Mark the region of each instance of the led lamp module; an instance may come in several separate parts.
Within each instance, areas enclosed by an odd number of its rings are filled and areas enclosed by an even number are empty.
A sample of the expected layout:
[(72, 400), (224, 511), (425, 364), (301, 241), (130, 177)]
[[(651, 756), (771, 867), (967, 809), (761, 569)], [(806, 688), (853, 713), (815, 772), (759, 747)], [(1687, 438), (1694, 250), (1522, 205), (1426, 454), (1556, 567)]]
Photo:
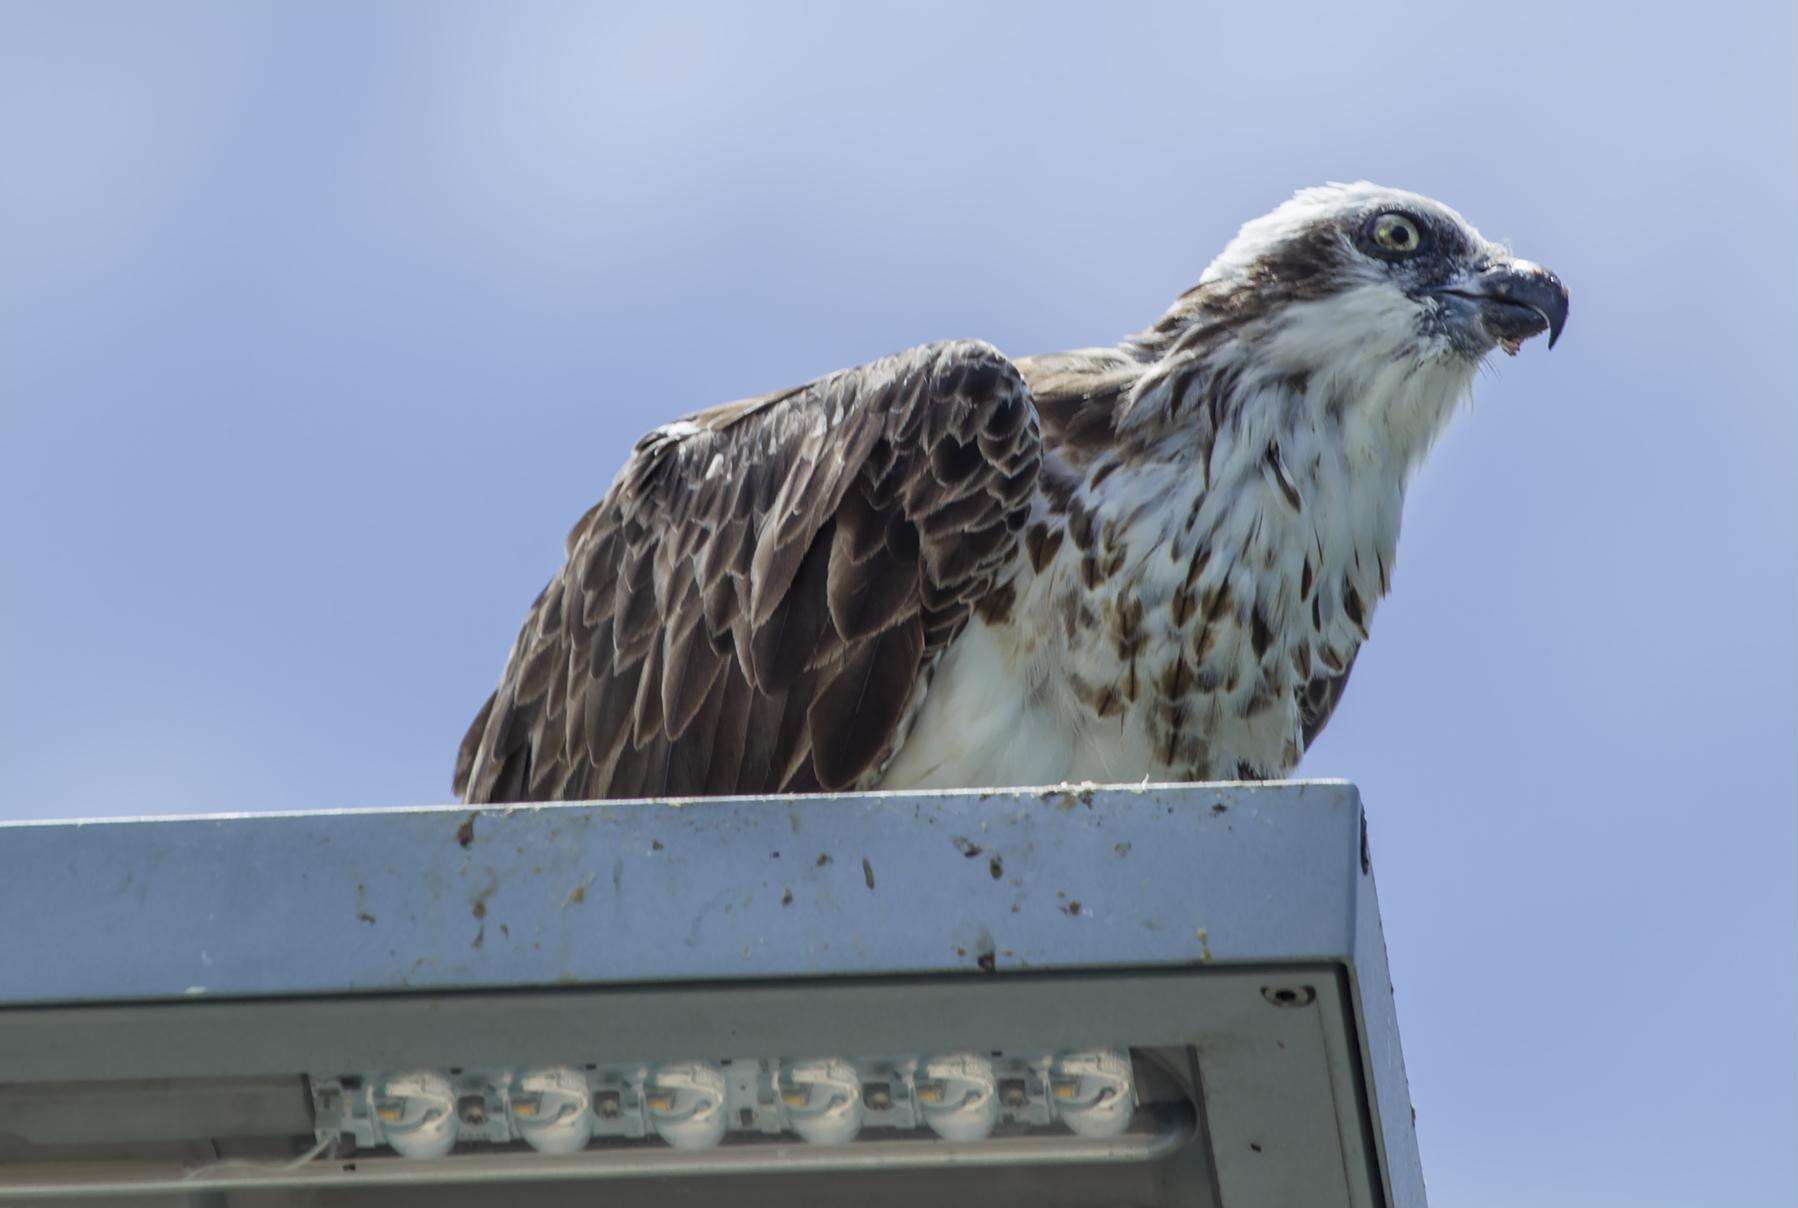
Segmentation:
[(592, 1063), (511, 1070), (412, 1071), (388, 1077), (376, 1072), (311, 1078), (319, 1118), (334, 1120), (359, 1148), (389, 1147), (410, 1158), (444, 1158), (459, 1141), (463, 1152), (522, 1141), (541, 1153), (558, 1156), (654, 1136), (675, 1149), (706, 1150), (734, 1133), (745, 1139), (792, 1135), (816, 1145), (855, 1144), (867, 1128), (928, 1141), (975, 1142), (1004, 1127), (1012, 1135), (1118, 1136), (1129, 1129), (1137, 1102), (1130, 1056), (1120, 1049), (1087, 1052), (818, 1058), (798, 1061), (746, 1058), (728, 1062)]
[(593, 1134), (592, 1094), (583, 1075), (578, 1071), (561, 1066), (530, 1071), (515, 1078), (509, 1089), (508, 1099), (510, 1115), (517, 1130), (532, 1148), (547, 1154), (570, 1154), (585, 1148)]
[(373, 1091), (372, 1115), (378, 1120), (382, 1139), (402, 1156), (420, 1159), (433, 1159), (445, 1156), (455, 1147), (458, 1134), (457, 1096), (448, 1079), (432, 1071), (409, 1071), (380, 1080)]
[(990, 1135), (999, 1118), (998, 1084), (991, 1060), (978, 1054), (960, 1053), (928, 1059), (919, 1068), (914, 1092), (928, 1124), (937, 1134), (950, 1141), (975, 1141)]
[(654, 1130), (671, 1145), (684, 1149), (708, 1148), (719, 1143), (727, 1128), (727, 1087), (722, 1073), (714, 1066), (699, 1061), (657, 1066), (645, 1087), (644, 1098)]
[(1084, 1136), (1107, 1137), (1120, 1135), (1129, 1127), (1134, 1108), (1134, 1094), (1129, 1057), (1122, 1051), (1106, 1050), (1087, 1053), (1066, 1053), (1057, 1056), (1049, 1068), (1049, 1084), (1057, 1115), (1076, 1133)]
[(780, 1068), (779, 1093), (790, 1127), (806, 1141), (817, 1144), (841, 1144), (853, 1140), (861, 1128), (863, 1116), (862, 1077), (853, 1063), (836, 1058), (792, 1062)]

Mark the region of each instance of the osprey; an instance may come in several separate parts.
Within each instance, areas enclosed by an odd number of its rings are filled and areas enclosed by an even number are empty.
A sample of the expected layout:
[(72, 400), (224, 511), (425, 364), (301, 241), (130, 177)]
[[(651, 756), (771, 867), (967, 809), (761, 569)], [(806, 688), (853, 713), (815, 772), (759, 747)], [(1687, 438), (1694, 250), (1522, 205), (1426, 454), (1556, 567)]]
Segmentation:
[(1154, 325), (1117, 346), (1014, 359), (977, 340), (924, 345), (796, 388), (700, 411), (644, 436), (605, 495), (568, 534), (566, 562), (531, 607), (500, 681), (462, 740), (453, 785), (468, 802), (1279, 777), (1291, 771), (1335, 709), (1392, 573), (1407, 480), (1468, 390), (1482, 358), (1546, 330), (1551, 348), (1568, 317), (1568, 293), (1554, 274), (1486, 240), (1457, 213), (1423, 196), (1363, 183), (1306, 189), (1241, 232)]

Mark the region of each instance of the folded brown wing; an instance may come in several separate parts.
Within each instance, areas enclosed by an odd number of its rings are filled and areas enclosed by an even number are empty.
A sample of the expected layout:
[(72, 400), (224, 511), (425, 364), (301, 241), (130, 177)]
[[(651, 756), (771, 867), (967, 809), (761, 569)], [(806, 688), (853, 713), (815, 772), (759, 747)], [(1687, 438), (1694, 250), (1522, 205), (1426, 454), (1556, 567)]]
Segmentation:
[(959, 341), (913, 349), (784, 393), (700, 413), (645, 436), (603, 500), (570, 532), (567, 562), (533, 604), (498, 687), (472, 723), (456, 759), (455, 791), (471, 803), (830, 790), (865, 786), (892, 755), (933, 663), (1010, 560), (1034, 493), (1041, 454), (1036, 410), (1017, 368), (987, 344)]

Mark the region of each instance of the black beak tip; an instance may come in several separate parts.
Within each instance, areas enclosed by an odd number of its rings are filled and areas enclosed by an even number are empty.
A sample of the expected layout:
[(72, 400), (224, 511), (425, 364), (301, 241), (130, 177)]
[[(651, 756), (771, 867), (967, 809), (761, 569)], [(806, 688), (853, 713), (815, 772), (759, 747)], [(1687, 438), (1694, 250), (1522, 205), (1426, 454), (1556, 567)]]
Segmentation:
[(1569, 293), (1564, 285), (1554, 273), (1541, 269), (1548, 303), (1542, 312), (1548, 324), (1548, 349), (1553, 349), (1566, 325), (1569, 307)]
[(1566, 324), (1569, 305), (1568, 291), (1558, 277), (1546, 268), (1528, 261), (1514, 261), (1495, 266), (1482, 275), (1478, 295), (1488, 300), (1487, 326), (1497, 334), (1516, 339), (1538, 334), (1546, 328), (1550, 350), (1555, 346)]

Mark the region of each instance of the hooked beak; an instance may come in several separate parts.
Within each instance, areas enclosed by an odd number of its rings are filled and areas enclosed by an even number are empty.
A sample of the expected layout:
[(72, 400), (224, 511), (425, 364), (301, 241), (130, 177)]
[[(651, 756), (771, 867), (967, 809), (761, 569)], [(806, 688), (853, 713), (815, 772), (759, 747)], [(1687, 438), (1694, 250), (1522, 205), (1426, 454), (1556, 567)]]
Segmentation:
[(1547, 331), (1551, 350), (1563, 329), (1568, 315), (1569, 298), (1568, 291), (1555, 274), (1532, 261), (1506, 260), (1490, 264), (1469, 282), (1436, 292), (1468, 300), (1476, 305), (1481, 324), (1493, 338), (1512, 353), (1523, 340)]

